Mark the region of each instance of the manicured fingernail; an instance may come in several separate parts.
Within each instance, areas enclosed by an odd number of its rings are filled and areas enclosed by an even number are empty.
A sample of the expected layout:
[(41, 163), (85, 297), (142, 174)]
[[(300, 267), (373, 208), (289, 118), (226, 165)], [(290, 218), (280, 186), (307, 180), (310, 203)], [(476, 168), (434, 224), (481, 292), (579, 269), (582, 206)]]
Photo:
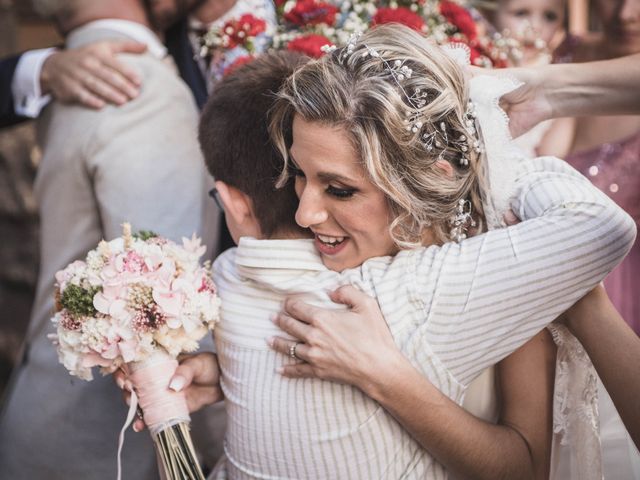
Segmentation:
[(170, 389), (176, 392), (179, 392), (184, 388), (185, 384), (185, 380), (184, 378), (180, 376), (175, 376), (171, 381), (169, 385)]
[(272, 313), (269, 318), (270, 318), (270, 320), (274, 323), (276, 323), (278, 316), (278, 314), (276, 313)]
[(265, 339), (267, 344), (271, 347), (273, 347), (275, 341), (275, 337), (269, 337)]
[(275, 372), (279, 374), (283, 374), (284, 372), (284, 367), (280, 366), (275, 369)]
[(134, 391), (133, 390), (133, 386), (130, 380), (125, 380), (123, 386), (124, 389), (130, 392)]
[(125, 382), (123, 378), (117, 378), (116, 382), (118, 387), (121, 389), (124, 389)]
[(136, 433), (140, 432), (140, 428), (136, 422), (134, 422), (132, 427), (135, 433), (136, 431)]
[(126, 397), (128, 398), (125, 398), (125, 403), (128, 405), (126, 406), (130, 406), (131, 402), (131, 401), (130, 397)]

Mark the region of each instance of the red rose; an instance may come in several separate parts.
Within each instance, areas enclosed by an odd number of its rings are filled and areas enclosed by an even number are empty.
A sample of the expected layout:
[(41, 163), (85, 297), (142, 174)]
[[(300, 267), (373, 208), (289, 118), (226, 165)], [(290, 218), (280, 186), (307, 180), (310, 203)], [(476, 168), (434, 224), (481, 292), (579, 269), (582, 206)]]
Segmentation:
[(291, 41), (287, 45), (287, 50), (299, 52), (314, 58), (318, 58), (324, 55), (324, 53), (321, 48), (326, 45), (331, 45), (332, 43), (325, 36), (314, 34), (304, 35)]
[(294, 7), (284, 15), (285, 20), (296, 25), (302, 26), (322, 24), (333, 25), (335, 21), (335, 17), (338, 11), (338, 8), (328, 3), (318, 2), (315, 0), (298, 0)]
[(469, 41), (475, 40), (477, 36), (477, 28), (475, 23), (468, 10), (448, 0), (443, 0), (440, 4), (440, 13), (444, 16), (448, 23), (450, 23), (457, 28), (459, 32), (465, 35)]
[(249, 37), (254, 37), (266, 31), (266, 23), (264, 20), (257, 18), (250, 14), (245, 14), (240, 17), (226, 22), (222, 30), (223, 35), (225, 35), (228, 40), (228, 44), (226, 46), (229, 48), (233, 48), (239, 45), (243, 45)]
[(249, 63), (254, 60), (254, 57), (249, 55), (245, 55), (239, 57), (232, 63), (223, 70), (223, 77), (231, 73), (243, 65)]
[(378, 9), (371, 22), (372, 25), (379, 25), (389, 23), (398, 23), (406, 26), (420, 32), (422, 31), (425, 24), (423, 18), (409, 9), (404, 7), (392, 8), (387, 8), (383, 7)]

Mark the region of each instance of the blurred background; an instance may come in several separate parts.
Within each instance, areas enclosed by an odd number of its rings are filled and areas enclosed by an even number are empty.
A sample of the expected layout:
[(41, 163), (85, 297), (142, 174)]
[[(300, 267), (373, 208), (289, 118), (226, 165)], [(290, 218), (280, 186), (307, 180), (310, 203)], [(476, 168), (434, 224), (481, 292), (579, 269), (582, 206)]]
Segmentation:
[[(38, 266), (38, 227), (37, 210), (32, 190), (32, 185), (40, 155), (35, 145), (32, 121), (17, 126), (0, 130), (0, 397), (19, 351), (23, 336), (27, 326), (36, 283)], [(61, 40), (52, 24), (39, 18), (34, 12), (29, 1), (0, 0), (0, 55), (5, 56), (30, 49), (59, 45)], [(566, 30), (572, 34), (583, 35), (589, 31), (589, 27), (594, 19), (590, 18), (591, 7), (589, 0), (569, 0)]]
[[(27, 326), (37, 278), (38, 260), (37, 240), (38, 236), (37, 210), (32, 190), (32, 185), (38, 161), (38, 153), (35, 145), (32, 121), (13, 127), (0, 130), (0, 392), (6, 383), (21, 343), (24, 332)], [(60, 38), (51, 24), (38, 18), (33, 12), (29, 1), (0, 0), (0, 56), (5, 56), (29, 49), (60, 44)]]

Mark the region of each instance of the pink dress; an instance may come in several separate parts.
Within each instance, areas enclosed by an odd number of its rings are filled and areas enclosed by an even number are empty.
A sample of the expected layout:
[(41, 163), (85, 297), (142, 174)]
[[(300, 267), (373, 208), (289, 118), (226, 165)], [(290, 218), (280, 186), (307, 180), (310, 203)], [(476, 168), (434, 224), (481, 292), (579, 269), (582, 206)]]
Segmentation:
[[(565, 159), (584, 175), (591, 180), (593, 184), (603, 191), (634, 218), (636, 225), (640, 225), (640, 131), (631, 137), (621, 141), (606, 143), (586, 151), (571, 154)], [(605, 287), (612, 302), (622, 316), (638, 335), (640, 335), (640, 243), (637, 239), (626, 259), (604, 280)]]

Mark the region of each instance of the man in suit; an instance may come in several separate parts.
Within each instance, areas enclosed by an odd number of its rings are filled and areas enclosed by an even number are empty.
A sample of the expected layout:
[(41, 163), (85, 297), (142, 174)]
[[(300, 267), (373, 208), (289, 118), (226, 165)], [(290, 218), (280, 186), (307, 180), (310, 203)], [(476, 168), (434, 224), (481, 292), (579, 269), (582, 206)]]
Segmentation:
[[(5, 479), (92, 479), (113, 478), (116, 472), (117, 435), (126, 415), (126, 407), (114, 382), (109, 377), (86, 382), (71, 377), (58, 362), (56, 352), (46, 335), (53, 331), (49, 318), (52, 314), (54, 273), (72, 261), (81, 258), (103, 238), (110, 239), (121, 234), (121, 224), (127, 220), (137, 229), (148, 229), (177, 240), (196, 231), (211, 246), (217, 219), (212, 217), (213, 208), (204, 213), (207, 177), (196, 138), (198, 111), (189, 89), (179, 78), (174, 64), (166, 56), (166, 49), (151, 30), (142, 0), (70, 0), (46, 3), (55, 6), (54, 14), (70, 48), (79, 48), (107, 39), (138, 42), (146, 45), (146, 53), (120, 58), (137, 71), (144, 86), (135, 100), (118, 107), (109, 106), (97, 111), (53, 101), (38, 119), (38, 136), (44, 153), (35, 183), (41, 222), (41, 263), (37, 294), (27, 335), (25, 355), (14, 376), (0, 420), (0, 471)], [(142, 433), (127, 436), (123, 453), (124, 473), (127, 478), (158, 479), (156, 461), (150, 437)]]
[[(0, 127), (14, 124), (29, 118), (35, 118), (48, 99), (49, 95), (64, 103), (75, 103), (98, 109), (109, 103), (116, 105), (124, 104), (139, 94), (140, 80), (134, 72), (114, 56), (119, 53), (142, 53), (145, 48), (144, 44), (128, 41), (118, 42), (108, 41), (95, 43), (80, 49), (57, 50), (53, 48), (29, 51), (0, 60)], [(208, 96), (205, 74), (195, 59), (198, 51), (189, 39), (189, 15), (193, 14), (200, 24), (212, 23), (234, 7), (237, 0), (144, 0), (154, 31), (163, 33), (164, 41), (169, 53), (174, 59), (182, 78), (190, 87), (198, 105), (201, 109)], [(264, 0), (264, 4), (272, 8), (270, 0)]]
[[(127, 64), (119, 61), (116, 55), (122, 53), (143, 53), (147, 47), (142, 43), (128, 40), (116, 41), (110, 39), (75, 49), (69, 48), (64, 50), (46, 49), (27, 52), (0, 60), (0, 128), (13, 125), (38, 116), (41, 110), (52, 97), (61, 102), (79, 104), (88, 108), (99, 109), (108, 104), (122, 105), (138, 96), (142, 80)], [(208, 97), (207, 84), (204, 73), (195, 59), (194, 47), (189, 38), (189, 14), (201, 12), (199, 22), (210, 23), (222, 16), (235, 5), (236, 0), (142, 0), (154, 30), (162, 32), (168, 53), (173, 57), (182, 78), (190, 88), (199, 108), (203, 106)], [(217, 243), (220, 252), (235, 246), (225, 224), (222, 220), (219, 226), (220, 235)], [(264, 4), (272, 8), (270, 0), (264, 0)]]

